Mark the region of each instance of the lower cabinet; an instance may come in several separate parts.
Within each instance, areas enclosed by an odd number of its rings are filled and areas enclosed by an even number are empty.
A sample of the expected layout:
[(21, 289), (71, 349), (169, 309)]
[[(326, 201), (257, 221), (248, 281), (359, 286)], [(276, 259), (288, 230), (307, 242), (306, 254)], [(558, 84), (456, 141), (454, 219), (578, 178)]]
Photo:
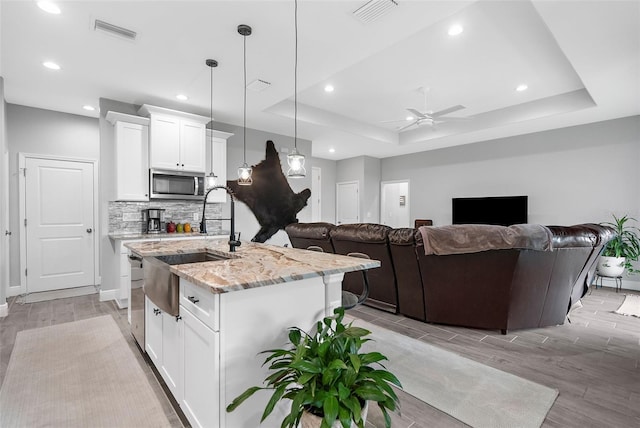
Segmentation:
[(214, 427), (219, 425), (219, 366), (218, 362), (219, 348), (219, 332), (215, 332), (200, 321), (188, 310), (181, 305), (180, 309), (184, 323), (184, 392), (180, 404), (183, 411), (193, 427)]
[(219, 332), (215, 332), (201, 321), (192, 312), (180, 305), (180, 315), (177, 317), (164, 313), (145, 296), (145, 350), (177, 402), (193, 427), (213, 427), (219, 425)]

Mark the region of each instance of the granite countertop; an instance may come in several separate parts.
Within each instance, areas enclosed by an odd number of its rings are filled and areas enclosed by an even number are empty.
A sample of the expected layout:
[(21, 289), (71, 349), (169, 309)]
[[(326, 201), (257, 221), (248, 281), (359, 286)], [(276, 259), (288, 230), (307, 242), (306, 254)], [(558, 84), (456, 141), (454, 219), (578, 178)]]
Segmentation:
[[(167, 232), (157, 233), (131, 232), (114, 232), (107, 235), (112, 240), (134, 240), (141, 239), (156, 240), (166, 238), (183, 238), (187, 239), (197, 237), (202, 237), (205, 235), (198, 232), (180, 233), (165, 233)], [(224, 230), (205, 234), (208, 237), (229, 237), (229, 232)]]
[(215, 239), (199, 240), (151, 241), (124, 244), (133, 252), (143, 257), (205, 251), (232, 257), (227, 260), (193, 263), (171, 266), (170, 271), (192, 283), (209, 289), (213, 293), (223, 293), (293, 281), (314, 277), (380, 267), (380, 261), (284, 247), (245, 242), (232, 254), (226, 241)]

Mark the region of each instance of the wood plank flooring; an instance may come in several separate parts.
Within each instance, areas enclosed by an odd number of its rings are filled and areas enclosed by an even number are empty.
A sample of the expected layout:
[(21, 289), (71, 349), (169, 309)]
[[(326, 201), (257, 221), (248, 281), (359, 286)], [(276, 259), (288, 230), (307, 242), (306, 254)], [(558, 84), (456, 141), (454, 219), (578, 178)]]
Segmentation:
[[(350, 315), (442, 348), (510, 373), (559, 390), (560, 394), (544, 422), (544, 427), (640, 427), (640, 318), (628, 317), (612, 313), (622, 303), (625, 293), (639, 293), (625, 290), (621, 294), (607, 288), (595, 290), (582, 300), (584, 306), (573, 311), (570, 316), (572, 323), (559, 326), (511, 332), (504, 336), (498, 332), (428, 324), (363, 306), (350, 310)], [(130, 335), (125, 310), (120, 310), (111, 302), (98, 302), (98, 294), (20, 305), (13, 297), (9, 303), (9, 316), (0, 319), (0, 384), (4, 377), (17, 332), (23, 330), (109, 314), (117, 321), (161, 401), (172, 426), (179, 428), (182, 424), (147, 362), (139, 353), (138, 349)], [(399, 428), (462, 427), (466, 425), (401, 391), (401, 414), (392, 415), (393, 426)], [(376, 407), (371, 407), (366, 427), (379, 428), (384, 426), (382, 415)]]

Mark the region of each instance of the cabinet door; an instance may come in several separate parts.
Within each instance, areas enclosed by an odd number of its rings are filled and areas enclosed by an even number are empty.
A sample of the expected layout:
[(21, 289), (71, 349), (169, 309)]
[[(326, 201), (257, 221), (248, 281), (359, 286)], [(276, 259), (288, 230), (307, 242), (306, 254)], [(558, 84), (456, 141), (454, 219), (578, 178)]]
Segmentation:
[(160, 372), (169, 389), (178, 403), (182, 401), (183, 369), (183, 350), (184, 344), (183, 339), (184, 323), (180, 317), (176, 317), (163, 312), (162, 317), (162, 364)]
[(181, 306), (180, 311), (183, 317), (184, 325), (184, 392), (181, 407), (193, 427), (212, 427), (219, 426), (219, 334), (210, 329), (195, 317), (192, 313)]
[(116, 192), (115, 199), (121, 201), (148, 201), (148, 188), (149, 184), (148, 175), (148, 126), (118, 121), (115, 130), (115, 145), (116, 157), (115, 161), (116, 173)]
[(145, 349), (148, 355), (158, 370), (160, 370), (162, 363), (162, 350), (163, 346), (162, 323), (162, 312), (145, 296)]
[(150, 163), (152, 168), (170, 169), (174, 170), (182, 168), (180, 160), (180, 120), (177, 118), (165, 116), (152, 115), (150, 122)]
[(183, 119), (180, 122), (180, 150), (181, 168), (187, 171), (201, 172), (205, 172), (206, 164), (206, 153), (205, 138), (206, 132), (204, 124), (190, 121)]

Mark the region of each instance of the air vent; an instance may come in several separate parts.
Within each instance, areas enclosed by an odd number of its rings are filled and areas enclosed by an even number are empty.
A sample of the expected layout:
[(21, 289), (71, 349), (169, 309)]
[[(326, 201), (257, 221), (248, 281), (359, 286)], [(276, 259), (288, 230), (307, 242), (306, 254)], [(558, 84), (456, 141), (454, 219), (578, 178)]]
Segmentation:
[(271, 83), (260, 79), (257, 79), (247, 84), (247, 89), (257, 92), (263, 91), (271, 86)]
[(364, 23), (370, 23), (380, 18), (388, 13), (396, 6), (398, 6), (397, 2), (393, 0), (370, 0), (362, 6), (357, 9), (353, 12), (354, 17)]
[(94, 26), (94, 30), (100, 30), (115, 36), (129, 40), (135, 40), (138, 34), (134, 31), (121, 27), (96, 19)]

